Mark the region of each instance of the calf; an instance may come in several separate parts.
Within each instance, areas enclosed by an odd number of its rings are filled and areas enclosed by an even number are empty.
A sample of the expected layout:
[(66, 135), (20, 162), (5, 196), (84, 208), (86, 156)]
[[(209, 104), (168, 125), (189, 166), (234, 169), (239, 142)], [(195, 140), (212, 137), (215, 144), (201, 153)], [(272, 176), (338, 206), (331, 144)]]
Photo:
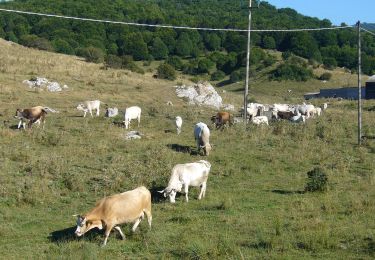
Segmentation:
[(194, 136), (197, 143), (197, 149), (199, 154), (199, 152), (202, 147), (204, 151), (204, 155), (208, 156), (211, 150), (211, 146), (209, 142), (210, 132), (210, 131), (207, 125), (201, 122), (200, 122), (196, 124), (194, 130)]
[(99, 116), (99, 112), (101, 101), (97, 100), (93, 100), (95, 101), (86, 101), (82, 103), (78, 104), (77, 109), (82, 111), (84, 112), (84, 116), (82, 117), (85, 117), (88, 111), (90, 113), (91, 117), (93, 117), (92, 110), (96, 109), (96, 116)]
[(75, 232), (76, 236), (80, 237), (93, 228), (105, 229), (105, 238), (103, 244), (104, 247), (107, 242), (110, 232), (114, 228), (118, 231), (124, 240), (125, 236), (119, 226), (120, 224), (129, 223), (134, 223), (132, 230), (134, 232), (143, 218), (145, 213), (146, 214), (149, 226), (151, 228), (152, 217), (151, 210), (151, 192), (146, 188), (142, 186), (133, 190), (106, 197), (97, 202), (94, 208), (87, 213), (81, 216), (78, 216), (77, 223), (77, 227)]
[(184, 190), (185, 194), (186, 202), (188, 202), (188, 192), (189, 186), (197, 187), (201, 186), (201, 190), (198, 199), (200, 199), (205, 196), (206, 188), (207, 181), (211, 166), (210, 162), (203, 160), (201, 160), (193, 163), (179, 164), (174, 166), (168, 185), (165, 189), (159, 192), (164, 194), (164, 197), (169, 196), (170, 202), (175, 204), (175, 197), (177, 192), (181, 192), (182, 186), (184, 186)]
[(18, 129), (20, 128), (22, 123), (24, 129), (26, 128), (26, 124), (25, 120), (29, 120), (28, 124), (28, 128), (32, 128), (32, 124), (37, 123), (39, 124), (43, 123), (43, 127), (44, 129), (45, 119), (48, 110), (49, 111), (54, 113), (59, 112), (55, 110), (47, 107), (39, 106), (35, 106), (35, 107), (23, 109), (17, 109), (16, 112), (15, 118), (19, 119), (20, 120), (18, 124)]
[(266, 116), (258, 116), (254, 117), (251, 119), (253, 124), (259, 125), (264, 124), (269, 125), (268, 121), (268, 117)]
[(137, 119), (138, 121), (138, 127), (139, 127), (141, 115), (141, 108), (137, 106), (134, 106), (126, 108), (125, 112), (124, 121), (125, 127), (127, 130), (129, 126), (132, 119)]

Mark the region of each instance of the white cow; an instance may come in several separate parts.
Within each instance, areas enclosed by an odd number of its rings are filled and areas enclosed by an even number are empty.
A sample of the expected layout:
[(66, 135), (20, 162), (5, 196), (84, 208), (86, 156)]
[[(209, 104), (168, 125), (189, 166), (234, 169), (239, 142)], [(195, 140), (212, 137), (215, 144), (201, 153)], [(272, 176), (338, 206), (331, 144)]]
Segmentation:
[(175, 124), (176, 122), (177, 134), (179, 135), (181, 132), (182, 122), (183, 122), (181, 117), (179, 116), (177, 116), (176, 119)]
[(208, 127), (205, 123), (200, 122), (196, 124), (194, 130), (194, 136), (197, 143), (197, 149), (199, 154), (200, 149), (203, 148), (204, 152), (204, 154), (208, 156), (211, 150), (211, 146), (209, 142), (210, 132), (209, 128)]
[(200, 199), (205, 196), (206, 189), (206, 185), (211, 166), (210, 162), (203, 160), (201, 160), (193, 163), (179, 164), (174, 166), (168, 185), (165, 189), (159, 192), (164, 194), (164, 197), (169, 196), (170, 202), (175, 204), (175, 197), (177, 192), (181, 192), (183, 185), (185, 194), (186, 202), (188, 202), (188, 192), (189, 186), (197, 187), (201, 186), (201, 190), (198, 199)]
[(101, 101), (97, 100), (93, 100), (95, 101), (85, 101), (82, 103), (78, 104), (77, 109), (82, 111), (84, 112), (84, 116), (82, 117), (85, 117), (88, 111), (90, 113), (91, 117), (93, 117), (92, 110), (96, 109), (96, 116), (99, 116), (99, 112)]
[(141, 108), (137, 106), (134, 106), (126, 108), (125, 112), (125, 116), (124, 121), (125, 127), (127, 130), (129, 126), (132, 119), (137, 119), (138, 121), (138, 127), (139, 127), (141, 115)]
[(252, 123), (257, 125), (264, 124), (269, 125), (268, 121), (268, 117), (266, 116), (257, 116), (252, 118)]

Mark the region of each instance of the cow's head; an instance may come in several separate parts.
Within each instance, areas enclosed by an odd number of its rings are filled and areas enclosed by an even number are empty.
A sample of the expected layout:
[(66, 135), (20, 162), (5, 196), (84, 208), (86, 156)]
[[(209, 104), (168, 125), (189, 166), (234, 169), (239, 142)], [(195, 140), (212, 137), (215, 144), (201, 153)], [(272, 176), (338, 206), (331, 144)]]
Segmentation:
[(210, 152), (212, 149), (211, 145), (209, 143), (205, 144), (207, 145), (200, 147), (203, 148), (204, 152), (204, 155), (208, 156)]
[(14, 117), (18, 119), (19, 119), (23, 118), (22, 114), (22, 110), (21, 109), (17, 109), (16, 112), (15, 116)]
[(78, 215), (77, 222), (77, 227), (75, 233), (75, 235), (79, 237), (83, 235), (88, 231), (96, 227), (100, 229), (104, 228), (101, 221), (94, 221), (86, 220), (88, 219), (84, 216), (82, 216)]
[(172, 188), (173, 189), (169, 189), (168, 187), (161, 191), (157, 191), (165, 196), (163, 197), (169, 197), (171, 203), (175, 203), (175, 199), (177, 192), (177, 190)]
[(88, 109), (83, 105), (85, 104), (81, 103), (77, 105), (79, 106), (76, 107), (76, 109), (84, 111)]

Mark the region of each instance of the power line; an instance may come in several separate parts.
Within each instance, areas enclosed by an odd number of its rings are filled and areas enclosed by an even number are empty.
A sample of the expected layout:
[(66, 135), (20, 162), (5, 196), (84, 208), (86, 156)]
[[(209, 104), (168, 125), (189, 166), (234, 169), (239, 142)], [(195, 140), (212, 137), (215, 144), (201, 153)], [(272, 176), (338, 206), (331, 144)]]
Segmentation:
[[(181, 26), (171, 25), (151, 24), (130, 22), (126, 22), (107, 20), (87, 18), (76, 17), (59, 15), (24, 11), (0, 8), (0, 11), (14, 13), (33, 15), (48, 17), (60, 18), (65, 19), (85, 21), (106, 23), (113, 24), (119, 24), (132, 26), (147, 27), (165, 28), (178, 29), (192, 30), (211, 31), (224, 31), (241, 32), (245, 32), (249, 31), (245, 29), (227, 28), (215, 28), (197, 27)], [(353, 28), (353, 26), (339, 26), (337, 27), (316, 28), (286, 29), (251, 29), (252, 32), (290, 32), (311, 31), (334, 30), (340, 29)]]
[(375, 35), (375, 33), (365, 29), (361, 27), (360, 29), (368, 33), (373, 35), (374, 37)]

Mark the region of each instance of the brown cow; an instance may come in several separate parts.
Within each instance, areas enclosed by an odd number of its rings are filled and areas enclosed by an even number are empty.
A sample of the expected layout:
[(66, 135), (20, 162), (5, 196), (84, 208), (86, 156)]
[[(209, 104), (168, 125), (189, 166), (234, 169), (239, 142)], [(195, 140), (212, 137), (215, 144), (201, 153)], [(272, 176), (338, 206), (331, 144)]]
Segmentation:
[(113, 228), (117, 230), (124, 240), (125, 236), (119, 226), (120, 224), (129, 223), (134, 223), (132, 230), (134, 233), (146, 213), (149, 226), (151, 228), (152, 217), (151, 210), (151, 194), (149, 190), (143, 186), (136, 188), (136, 189), (113, 195), (102, 199), (96, 203), (95, 207), (83, 216), (78, 216), (75, 234), (79, 237), (83, 235), (88, 231), (94, 228), (105, 229), (105, 238), (103, 244), (105, 247), (110, 233)]
[(26, 124), (25, 120), (29, 120), (28, 124), (28, 128), (31, 128), (33, 123), (43, 123), (43, 127), (44, 129), (45, 117), (48, 111), (56, 113), (57, 111), (47, 107), (39, 106), (35, 106), (35, 107), (23, 109), (17, 109), (16, 112), (15, 118), (19, 119), (18, 130), (21, 126), (22, 123), (24, 129), (25, 127), (26, 129)]
[(211, 117), (211, 121), (216, 125), (216, 129), (223, 129), (226, 124), (228, 124), (230, 127), (233, 123), (233, 120), (232, 115), (228, 112), (218, 112), (217, 114)]

